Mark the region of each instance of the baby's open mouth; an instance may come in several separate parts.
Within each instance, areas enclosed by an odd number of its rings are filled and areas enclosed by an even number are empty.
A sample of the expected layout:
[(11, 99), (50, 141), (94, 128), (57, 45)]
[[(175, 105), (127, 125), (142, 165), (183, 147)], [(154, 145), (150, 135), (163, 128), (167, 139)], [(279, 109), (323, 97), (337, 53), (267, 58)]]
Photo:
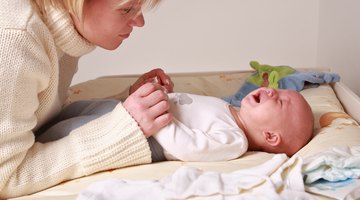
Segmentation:
[(253, 97), (256, 103), (260, 103), (260, 92), (258, 93), (253, 95)]

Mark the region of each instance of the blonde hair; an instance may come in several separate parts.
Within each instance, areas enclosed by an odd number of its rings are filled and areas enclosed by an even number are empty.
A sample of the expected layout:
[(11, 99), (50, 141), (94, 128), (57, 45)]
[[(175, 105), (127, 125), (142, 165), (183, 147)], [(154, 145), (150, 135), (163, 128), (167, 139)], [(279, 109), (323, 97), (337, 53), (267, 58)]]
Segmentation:
[[(39, 9), (40, 13), (44, 13), (46, 12), (45, 8), (47, 7), (45, 6), (51, 5), (58, 9), (63, 9), (68, 11), (72, 14), (76, 16), (80, 19), (82, 19), (83, 8), (87, 0), (33, 0), (33, 3), (35, 3)], [(136, 0), (141, 4), (143, 8), (149, 8), (149, 9), (153, 8), (160, 3), (161, 0)], [(113, 6), (117, 7), (120, 7), (125, 4), (134, 0), (119, 0), (119, 4)]]

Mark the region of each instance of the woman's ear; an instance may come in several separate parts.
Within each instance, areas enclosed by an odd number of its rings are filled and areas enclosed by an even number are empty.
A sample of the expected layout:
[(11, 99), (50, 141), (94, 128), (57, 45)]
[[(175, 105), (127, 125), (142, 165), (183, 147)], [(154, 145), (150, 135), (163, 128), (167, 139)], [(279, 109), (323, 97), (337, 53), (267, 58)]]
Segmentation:
[(263, 131), (262, 133), (264, 138), (264, 141), (269, 145), (275, 147), (280, 145), (281, 139), (281, 134), (276, 132)]

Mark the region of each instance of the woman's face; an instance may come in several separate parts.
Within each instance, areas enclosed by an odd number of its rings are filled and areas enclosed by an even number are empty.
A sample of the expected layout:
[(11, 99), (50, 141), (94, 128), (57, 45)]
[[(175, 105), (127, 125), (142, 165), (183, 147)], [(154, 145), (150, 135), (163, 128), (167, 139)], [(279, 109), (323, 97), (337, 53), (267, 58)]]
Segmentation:
[(119, 8), (115, 7), (119, 2), (119, 0), (89, 0), (85, 2), (83, 13), (83, 20), (81, 23), (76, 17), (72, 16), (75, 26), (78, 32), (85, 38), (92, 43), (105, 49), (112, 50), (116, 49), (122, 42), (124, 40), (129, 37), (132, 31), (134, 26), (140, 27), (144, 26), (145, 22), (141, 9), (141, 3), (137, 0), (130, 1)]

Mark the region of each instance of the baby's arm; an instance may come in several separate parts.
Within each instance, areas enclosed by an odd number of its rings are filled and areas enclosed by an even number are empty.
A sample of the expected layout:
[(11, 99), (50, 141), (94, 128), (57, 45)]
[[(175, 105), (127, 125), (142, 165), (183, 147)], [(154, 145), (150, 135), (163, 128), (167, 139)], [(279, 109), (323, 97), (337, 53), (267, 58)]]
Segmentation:
[(237, 158), (247, 151), (247, 141), (244, 134), (240, 130), (236, 129), (231, 130), (228, 127), (223, 129), (209, 129), (206, 133), (198, 129), (193, 129), (175, 119), (172, 123), (160, 130), (161, 131), (153, 136), (164, 149), (168, 153), (177, 159), (184, 161), (220, 161), (229, 160)]

